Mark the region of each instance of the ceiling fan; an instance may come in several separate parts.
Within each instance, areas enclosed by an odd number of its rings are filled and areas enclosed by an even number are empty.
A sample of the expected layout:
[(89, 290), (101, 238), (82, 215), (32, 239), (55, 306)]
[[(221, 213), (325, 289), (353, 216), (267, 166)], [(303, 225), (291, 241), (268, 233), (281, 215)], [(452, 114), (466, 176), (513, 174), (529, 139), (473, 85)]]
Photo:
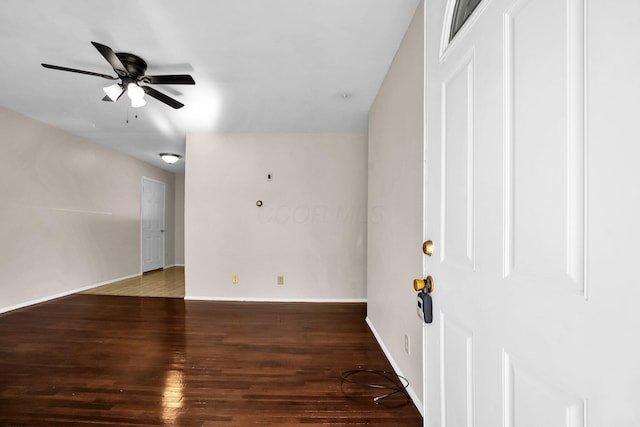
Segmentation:
[(116, 73), (117, 77), (105, 74), (41, 63), (46, 68), (101, 77), (110, 80), (121, 80), (119, 82), (104, 88), (106, 95), (102, 100), (115, 102), (126, 92), (131, 100), (133, 107), (145, 106), (144, 93), (176, 109), (183, 107), (185, 105), (149, 86), (149, 84), (171, 84), (194, 85), (194, 80), (189, 74), (167, 75), (145, 75), (147, 64), (143, 59), (136, 55), (129, 53), (115, 52), (108, 46), (92, 41), (93, 45), (109, 63)]

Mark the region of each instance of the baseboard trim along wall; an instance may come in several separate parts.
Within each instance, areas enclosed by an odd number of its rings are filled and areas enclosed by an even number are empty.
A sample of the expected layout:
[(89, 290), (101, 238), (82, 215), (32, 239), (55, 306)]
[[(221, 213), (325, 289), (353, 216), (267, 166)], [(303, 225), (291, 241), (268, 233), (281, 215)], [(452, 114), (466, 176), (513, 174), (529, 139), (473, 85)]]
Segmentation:
[(28, 301), (15, 305), (7, 307), (0, 307), (0, 314), (34, 305), (63, 297), (112, 283), (119, 281), (128, 279), (140, 276), (142, 273), (137, 273), (135, 274), (110, 280), (103, 282), (82, 287), (70, 290), (60, 293)]
[(162, 269), (166, 269), (176, 267), (183, 267), (186, 265), (182, 264), (173, 264), (169, 265), (165, 265)]
[[(366, 322), (383, 351), (387, 358), (391, 364), (396, 374), (404, 377), (404, 375), (395, 361), (376, 330), (368, 316), (366, 318)], [(407, 391), (413, 402), (423, 417), (424, 417), (424, 412), (422, 403), (413, 390), (411, 384), (407, 387)]]
[(203, 301), (217, 301), (240, 302), (302, 302), (325, 303), (367, 303), (367, 298), (357, 299), (335, 299), (313, 298), (264, 298), (242, 297), (213, 297), (191, 296), (185, 296), (184, 300)]

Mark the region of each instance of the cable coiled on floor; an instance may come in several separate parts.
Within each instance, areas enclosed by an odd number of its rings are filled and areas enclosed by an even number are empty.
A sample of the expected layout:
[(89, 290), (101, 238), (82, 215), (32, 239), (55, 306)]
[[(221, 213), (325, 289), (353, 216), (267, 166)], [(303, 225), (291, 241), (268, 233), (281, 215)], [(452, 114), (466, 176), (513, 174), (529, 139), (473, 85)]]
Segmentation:
[[(405, 378), (395, 373), (381, 370), (358, 369), (356, 370), (349, 370), (341, 373), (342, 383), (347, 382), (359, 386), (384, 390), (388, 390), (388, 392), (373, 398), (374, 403), (379, 403), (380, 399), (384, 399), (401, 392), (410, 401), (407, 391), (410, 382)], [(378, 376), (385, 379), (388, 384), (383, 384), (360, 381), (353, 377), (362, 376), (372, 376), (370, 375)]]

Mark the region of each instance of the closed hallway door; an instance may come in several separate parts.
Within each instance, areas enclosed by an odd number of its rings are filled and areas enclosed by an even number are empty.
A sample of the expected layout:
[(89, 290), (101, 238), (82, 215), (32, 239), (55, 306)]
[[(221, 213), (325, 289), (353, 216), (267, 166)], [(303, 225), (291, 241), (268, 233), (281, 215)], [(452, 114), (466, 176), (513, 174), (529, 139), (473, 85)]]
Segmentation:
[(141, 212), (141, 263), (143, 272), (164, 268), (165, 244), (165, 183), (147, 178), (143, 178), (142, 183)]

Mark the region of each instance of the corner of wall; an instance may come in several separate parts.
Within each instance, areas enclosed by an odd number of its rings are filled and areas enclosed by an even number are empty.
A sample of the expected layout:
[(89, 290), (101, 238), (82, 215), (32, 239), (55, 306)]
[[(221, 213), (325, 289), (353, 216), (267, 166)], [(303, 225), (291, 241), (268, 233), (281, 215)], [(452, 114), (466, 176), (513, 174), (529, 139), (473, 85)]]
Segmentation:
[[(414, 278), (422, 274), (422, 255), (420, 250), (423, 234), (424, 86), (424, 4), (420, 3), (369, 113), (368, 158), (368, 192), (367, 277), (368, 321), (388, 356), (413, 384), (422, 384), (422, 324), (415, 313), (416, 297), (411, 285)], [(422, 387), (414, 388), (416, 403), (422, 399)], [(412, 343), (410, 353), (405, 350), (405, 335)]]

